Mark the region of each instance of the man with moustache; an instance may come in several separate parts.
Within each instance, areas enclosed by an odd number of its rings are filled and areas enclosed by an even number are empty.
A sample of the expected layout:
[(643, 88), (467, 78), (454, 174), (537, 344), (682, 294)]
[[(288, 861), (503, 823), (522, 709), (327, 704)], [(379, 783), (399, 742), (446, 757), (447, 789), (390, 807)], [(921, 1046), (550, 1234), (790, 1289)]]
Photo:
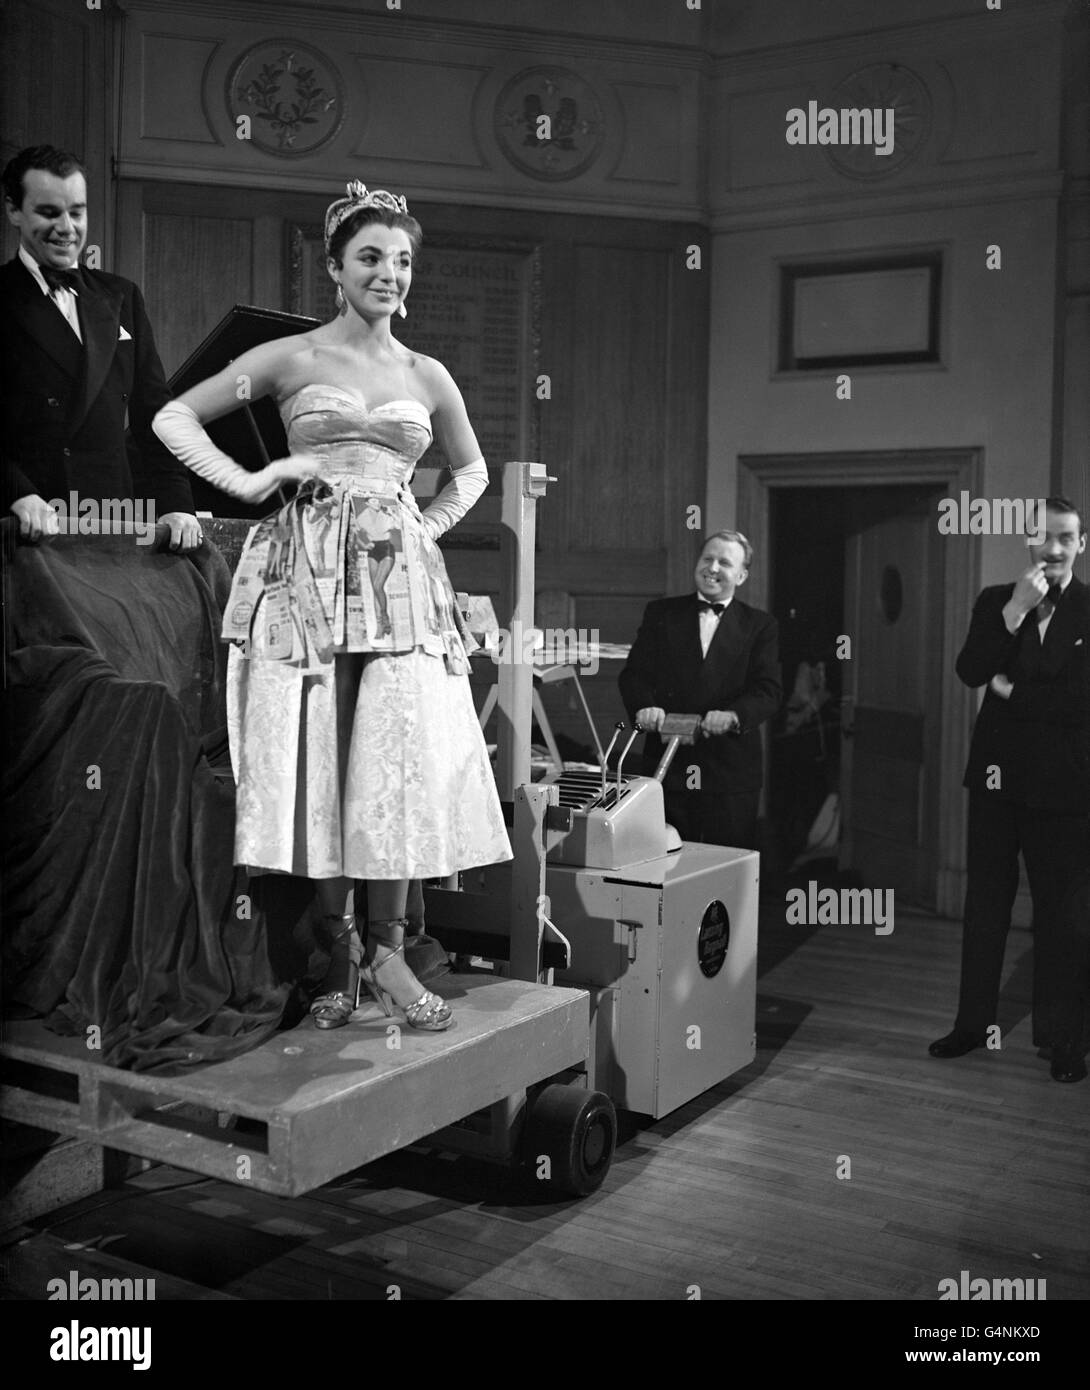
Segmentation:
[(7, 215), (21, 237), (17, 255), (0, 269), (0, 289), (4, 304), (2, 336), (4, 394), (0, 430), (4, 460), (3, 505), (17, 516), (22, 537), (34, 542), (59, 530), (52, 499), (109, 499), (143, 501), (153, 516), (169, 527), (171, 549), (194, 550), (202, 541), (186, 471), (154, 435), (150, 421), (170, 397), (139, 288), (123, 278), (79, 265), (88, 233), (85, 173), (75, 156), (48, 145), (25, 148), (6, 165), (2, 178)]
[(1034, 940), (1033, 1045), (1052, 1050), (1051, 1077), (1059, 1082), (1077, 1082), (1087, 1075), (1082, 1046), (1087, 1007), (1090, 948), (1086, 872), (1090, 862), (1090, 587), (1073, 576), (1074, 561), (1086, 548), (1086, 524), (1078, 509), (1064, 497), (1049, 497), (1046, 502), (1044, 539), (1030, 546), (1032, 562), (1016, 582), (984, 589), (974, 607), (969, 634), (957, 662), (957, 672), (966, 685), (988, 686), (976, 720), (964, 783), (969, 790), (967, 889), (964, 911), (959, 1008), (953, 1031), (929, 1046), (932, 1057), (955, 1058), (983, 1045), (996, 1017), (1004, 951), (1019, 874), (1019, 853), (1024, 860), (1032, 896)]
[(758, 806), (763, 773), (763, 758), (759, 726), (776, 712), (782, 700), (777, 621), (769, 614), (748, 605), (736, 597), (752, 563), (752, 546), (741, 533), (725, 529), (707, 537), (695, 569), (696, 592), (649, 603), (618, 686), (629, 717), (649, 731), (643, 751), (643, 773), (653, 775), (664, 748), (659, 734), (665, 714), (701, 714), (702, 724), (695, 747), (678, 750), (664, 782), (666, 817), (684, 840), (755, 849)]

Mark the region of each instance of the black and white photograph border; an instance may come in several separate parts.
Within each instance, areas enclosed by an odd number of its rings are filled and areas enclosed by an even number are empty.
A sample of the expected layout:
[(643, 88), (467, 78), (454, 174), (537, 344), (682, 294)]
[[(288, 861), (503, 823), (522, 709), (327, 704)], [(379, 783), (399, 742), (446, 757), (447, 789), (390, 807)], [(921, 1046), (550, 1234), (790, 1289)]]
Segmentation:
[(1090, 571), (1090, 0), (2, 0), (4, 453), (5, 752), (0, 1293), (27, 1306), (72, 1301), (33, 1358), (153, 1365), (150, 1342), (102, 1330), (194, 1301), (758, 1302), (760, 1336), (867, 1300), (892, 1360), (1047, 1361), (1049, 1317), (1090, 1297)]

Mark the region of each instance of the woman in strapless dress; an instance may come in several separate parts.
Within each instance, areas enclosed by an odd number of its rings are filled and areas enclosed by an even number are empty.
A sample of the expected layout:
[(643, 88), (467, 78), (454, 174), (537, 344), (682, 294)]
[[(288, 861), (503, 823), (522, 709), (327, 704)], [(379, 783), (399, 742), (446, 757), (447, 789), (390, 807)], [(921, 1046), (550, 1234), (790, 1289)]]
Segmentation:
[[(481, 496), (488, 475), (459, 390), (441, 363), (404, 348), (391, 333), (391, 319), (403, 310), (422, 233), (402, 198), (353, 183), (325, 215), (327, 267), (338, 288), (339, 316), (311, 332), (261, 345), (167, 406), (156, 416), (155, 431), (186, 465), (233, 495), (260, 502), (286, 481), (302, 484), (292, 501), (252, 529), (236, 573), (222, 631), (232, 642), (228, 701), (237, 797), (235, 860), (253, 871), (297, 874), (314, 880), (332, 940), (330, 969), (310, 1010), (319, 1028), (343, 1026), (355, 1008), (360, 980), (389, 1015), (391, 998), (414, 1027), (438, 1032), (451, 1024), (450, 1007), (420, 985), (403, 956), (410, 882), (511, 858), (502, 812), (470, 691), (468, 650), (472, 648), (436, 541)], [(292, 454), (255, 473), (242, 468), (212, 445), (203, 425), (264, 394), (278, 401)], [(452, 481), (421, 514), (410, 489), (410, 476), (435, 434), (451, 465)], [(348, 899), (356, 880), (367, 881), (368, 917), (366, 953)]]

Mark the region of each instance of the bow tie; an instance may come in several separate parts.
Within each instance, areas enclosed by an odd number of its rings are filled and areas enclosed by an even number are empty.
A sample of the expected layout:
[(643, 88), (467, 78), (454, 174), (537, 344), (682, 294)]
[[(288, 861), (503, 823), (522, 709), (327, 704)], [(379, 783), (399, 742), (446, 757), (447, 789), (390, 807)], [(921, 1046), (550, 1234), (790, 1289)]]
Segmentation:
[(712, 602), (701, 597), (699, 601), (703, 609), (710, 609), (718, 618), (725, 610), (728, 604), (721, 602)]
[(77, 291), (82, 287), (82, 282), (77, 268), (71, 269), (59, 269), (40, 264), (39, 268), (43, 278), (52, 292), (61, 289)]

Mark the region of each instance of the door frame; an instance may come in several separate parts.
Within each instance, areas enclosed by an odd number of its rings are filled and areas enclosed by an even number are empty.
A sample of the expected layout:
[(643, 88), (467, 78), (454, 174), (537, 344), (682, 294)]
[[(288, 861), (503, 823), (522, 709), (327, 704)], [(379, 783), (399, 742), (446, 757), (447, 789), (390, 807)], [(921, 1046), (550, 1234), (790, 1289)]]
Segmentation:
[[(738, 456), (737, 525), (752, 543), (758, 557), (770, 555), (771, 490), (783, 488), (906, 486), (918, 483), (943, 486), (951, 497), (966, 489), (971, 497), (979, 496), (984, 473), (983, 449), (978, 448), (848, 451)], [(979, 587), (980, 549), (975, 537), (965, 537), (962, 544), (951, 545), (947, 553), (944, 587), (940, 717), (938, 862), (935, 898), (939, 915), (957, 919), (962, 913), (966, 874), (966, 818), (961, 785), (976, 707), (975, 695), (957, 677), (955, 666)], [(747, 598), (760, 607), (768, 608), (770, 574), (768, 565), (759, 566), (749, 580)]]

